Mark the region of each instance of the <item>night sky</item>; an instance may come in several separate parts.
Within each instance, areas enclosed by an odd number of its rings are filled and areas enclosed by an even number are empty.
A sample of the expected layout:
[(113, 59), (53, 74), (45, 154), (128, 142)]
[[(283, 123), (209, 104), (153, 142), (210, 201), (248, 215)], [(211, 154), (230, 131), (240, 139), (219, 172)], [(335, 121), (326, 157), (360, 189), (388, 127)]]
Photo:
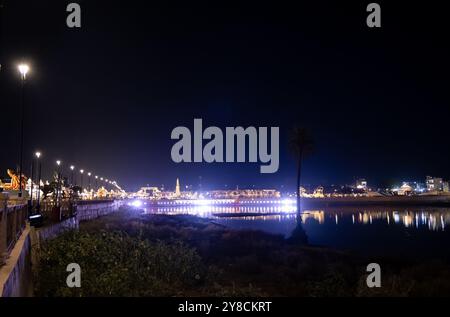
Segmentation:
[[(295, 190), (295, 162), (287, 149), (288, 130), (296, 126), (308, 127), (315, 140), (315, 151), (304, 164), (304, 182), (312, 184), (352, 183), (356, 177), (365, 177), (372, 186), (404, 180), (423, 180), (426, 174), (450, 178), (449, 116), (450, 112), (449, 84), (450, 60), (448, 14), (439, 2), (423, 2), (418, 7), (407, 1), (380, 1), (382, 12), (382, 29), (369, 29), (366, 25), (366, 5), (372, 1), (337, 1), (253, 2), (209, 2), (133, 1), (77, 1), (82, 7), (82, 28), (67, 29), (65, 8), (70, 1), (5, 0), (1, 9), (0, 70), (1, 143), (0, 158), (1, 178), (6, 178), (6, 168), (14, 167), (18, 160), (20, 78), (15, 65), (26, 60), (32, 68), (26, 88), (25, 168), (30, 165), (30, 158), (37, 148), (43, 152), (46, 173), (50, 173), (56, 159), (119, 182), (128, 191), (147, 184), (172, 188), (178, 176), (183, 186), (189, 184), (203, 188), (244, 187), (272, 187)], [(280, 126), (280, 170), (274, 174), (259, 174), (259, 163), (209, 164), (205, 163), (175, 164), (170, 157), (172, 129), (178, 126), (193, 128), (193, 118), (202, 118), (205, 126)]]

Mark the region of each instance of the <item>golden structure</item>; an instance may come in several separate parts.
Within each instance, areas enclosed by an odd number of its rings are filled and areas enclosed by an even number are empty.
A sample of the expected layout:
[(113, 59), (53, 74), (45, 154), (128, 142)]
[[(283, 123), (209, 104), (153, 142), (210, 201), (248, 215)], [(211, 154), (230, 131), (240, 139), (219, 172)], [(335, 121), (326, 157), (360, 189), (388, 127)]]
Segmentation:
[(100, 198), (106, 198), (108, 194), (108, 192), (103, 186), (99, 188), (97, 192), (97, 197)]
[[(19, 190), (20, 188), (19, 177), (14, 170), (8, 169), (7, 168), (7, 173), (11, 179), (11, 182), (9, 183), (2, 183), (0, 180), (0, 187), (4, 189), (5, 190)], [(22, 189), (24, 189), (26, 188), (27, 180), (27, 176), (26, 178), (23, 174), (22, 176)]]

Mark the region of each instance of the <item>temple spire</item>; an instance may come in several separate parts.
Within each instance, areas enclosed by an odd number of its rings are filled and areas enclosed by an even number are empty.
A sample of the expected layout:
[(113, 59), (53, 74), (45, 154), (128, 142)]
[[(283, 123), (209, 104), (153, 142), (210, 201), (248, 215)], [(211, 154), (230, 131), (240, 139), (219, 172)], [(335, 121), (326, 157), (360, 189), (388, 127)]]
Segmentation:
[(180, 185), (178, 177), (176, 180), (176, 185), (175, 194), (177, 197), (181, 196)]

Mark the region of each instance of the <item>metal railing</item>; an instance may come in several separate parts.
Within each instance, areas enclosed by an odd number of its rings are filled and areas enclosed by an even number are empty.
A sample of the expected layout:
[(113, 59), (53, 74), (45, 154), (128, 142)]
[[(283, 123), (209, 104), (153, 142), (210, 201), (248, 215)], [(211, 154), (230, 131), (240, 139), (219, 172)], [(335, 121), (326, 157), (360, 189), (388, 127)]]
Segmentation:
[(16, 243), (26, 226), (28, 214), (28, 207), (26, 203), (21, 202), (17, 202), (12, 205), (8, 205), (8, 202), (5, 198), (0, 201), (0, 266), (4, 263), (9, 256)]

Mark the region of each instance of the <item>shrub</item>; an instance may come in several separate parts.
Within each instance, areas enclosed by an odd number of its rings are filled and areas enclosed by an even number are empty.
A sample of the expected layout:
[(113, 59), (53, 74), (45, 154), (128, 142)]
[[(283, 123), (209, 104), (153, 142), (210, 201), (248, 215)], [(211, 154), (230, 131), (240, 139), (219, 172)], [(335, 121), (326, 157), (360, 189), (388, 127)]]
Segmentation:
[[(151, 242), (119, 232), (102, 232), (94, 234), (83, 232), (67, 232), (61, 236), (46, 243), (41, 250), (41, 259), (36, 273), (37, 277), (36, 296), (166, 296), (179, 295), (186, 288), (201, 282), (206, 273), (200, 258), (194, 249), (185, 246), (182, 242), (166, 243), (160, 241)], [(81, 288), (69, 288), (66, 284), (67, 275), (66, 268), (69, 263), (78, 263), (81, 268)]]

